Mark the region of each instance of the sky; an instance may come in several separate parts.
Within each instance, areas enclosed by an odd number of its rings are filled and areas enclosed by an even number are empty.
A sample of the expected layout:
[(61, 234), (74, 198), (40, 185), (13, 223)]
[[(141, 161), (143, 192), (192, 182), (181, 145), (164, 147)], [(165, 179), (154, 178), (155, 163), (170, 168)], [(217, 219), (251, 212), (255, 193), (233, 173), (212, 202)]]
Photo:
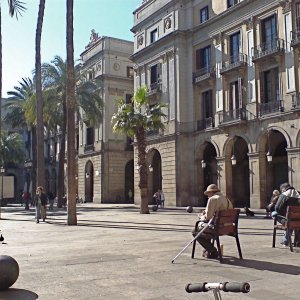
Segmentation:
[[(35, 34), (37, 22), (39, 0), (23, 0), (27, 9), (18, 19), (9, 17), (7, 1), (2, 1), (2, 42), (3, 52), (2, 56), (3, 66), (3, 90), (2, 94), (5, 99), (7, 92), (13, 90), (14, 86), (18, 86), (18, 82), (24, 77), (28, 77), (32, 78), (32, 73), (35, 63)], [(88, 43), (92, 29), (101, 36), (109, 36), (133, 41), (133, 35), (130, 30), (133, 26), (133, 12), (142, 2), (142, 0), (74, 0), (74, 58), (78, 59)], [(46, 0), (43, 28), (42, 33), (41, 56), (42, 62), (50, 62), (56, 54), (66, 59), (66, 0)]]

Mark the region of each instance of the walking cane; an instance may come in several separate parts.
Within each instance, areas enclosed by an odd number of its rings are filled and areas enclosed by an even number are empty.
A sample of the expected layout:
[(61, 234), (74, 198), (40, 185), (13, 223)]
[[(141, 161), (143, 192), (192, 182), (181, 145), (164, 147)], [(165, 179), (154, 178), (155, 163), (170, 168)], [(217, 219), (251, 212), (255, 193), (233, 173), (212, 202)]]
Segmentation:
[(206, 228), (208, 228), (212, 222), (214, 218), (213, 216), (206, 225), (206, 226), (201, 229), (193, 239), (173, 258), (172, 263), (174, 263), (175, 259), (181, 255), (195, 240), (200, 236), (200, 234), (204, 232)]

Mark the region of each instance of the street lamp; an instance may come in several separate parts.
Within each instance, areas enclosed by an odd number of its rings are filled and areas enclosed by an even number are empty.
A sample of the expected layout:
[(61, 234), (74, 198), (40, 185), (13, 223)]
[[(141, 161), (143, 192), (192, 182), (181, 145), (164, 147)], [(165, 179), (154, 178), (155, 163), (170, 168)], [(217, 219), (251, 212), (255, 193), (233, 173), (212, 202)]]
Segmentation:
[(5, 171), (4, 167), (2, 166), (0, 167), (1, 181), (1, 192), (0, 207), (0, 220), (1, 218), (1, 211), (2, 207), (3, 193), (3, 179)]
[(201, 160), (201, 164), (203, 170), (204, 169), (206, 168), (206, 161), (205, 160)]

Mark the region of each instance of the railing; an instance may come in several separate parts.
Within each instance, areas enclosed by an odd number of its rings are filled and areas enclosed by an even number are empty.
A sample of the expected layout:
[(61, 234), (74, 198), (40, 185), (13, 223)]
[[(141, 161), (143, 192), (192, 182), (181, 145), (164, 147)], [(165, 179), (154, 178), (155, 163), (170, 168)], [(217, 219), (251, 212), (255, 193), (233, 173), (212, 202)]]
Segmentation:
[(194, 84), (195, 84), (201, 81), (205, 80), (209, 78), (215, 78), (215, 67), (212, 67), (208, 66), (201, 69), (197, 70), (193, 74), (193, 80)]
[(253, 55), (252, 60), (256, 60), (279, 52), (284, 52), (285, 41), (283, 39), (275, 38), (270, 41), (264, 43), (253, 48)]
[(273, 101), (265, 103), (260, 103), (259, 108), (259, 110), (260, 116), (264, 115), (278, 112), (282, 112), (284, 111), (284, 107), (283, 100), (276, 100), (278, 101)]
[(150, 83), (149, 93), (148, 93), (149, 95), (157, 93), (162, 91), (162, 86), (161, 82), (156, 82), (151, 84)]
[(242, 108), (238, 108), (233, 110), (225, 111), (219, 116), (219, 123), (221, 124), (238, 121), (245, 120), (247, 119), (247, 112), (245, 108), (244, 107)]
[(84, 152), (93, 152), (94, 150), (94, 145), (92, 144), (88, 145), (85, 145), (84, 148)]
[(248, 62), (248, 56), (245, 54), (240, 53), (240, 54), (232, 56), (227, 61), (223, 62), (222, 67), (222, 68), (220, 71), (221, 74), (227, 71), (238, 68), (246, 66)]
[(296, 108), (299, 109), (300, 107), (300, 94), (298, 93), (292, 96), (292, 106), (295, 110)]
[(205, 130), (206, 129), (213, 128), (214, 126), (214, 119), (213, 117), (210, 117), (200, 120), (197, 121), (197, 131)]
[(148, 130), (146, 133), (146, 137), (149, 138), (154, 138), (160, 136), (160, 134), (159, 130)]
[(300, 45), (300, 30), (296, 30), (298, 31), (291, 31), (291, 46), (293, 47), (297, 45)]

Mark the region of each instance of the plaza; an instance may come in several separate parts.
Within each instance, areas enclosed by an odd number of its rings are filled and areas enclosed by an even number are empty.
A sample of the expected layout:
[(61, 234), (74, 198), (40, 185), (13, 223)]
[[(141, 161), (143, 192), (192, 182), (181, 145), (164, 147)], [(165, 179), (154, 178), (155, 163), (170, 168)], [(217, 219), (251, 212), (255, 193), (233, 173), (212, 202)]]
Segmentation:
[(296, 247), (294, 253), (279, 245), (280, 239), (278, 235), (276, 248), (272, 248), (272, 220), (264, 218), (264, 210), (255, 210), (255, 217), (247, 217), (241, 212), (239, 227), (239, 235), (244, 259), (240, 261), (234, 240), (229, 237), (220, 238), (224, 248), (224, 261), (221, 265), (218, 260), (209, 260), (201, 257), (202, 248), (197, 244), (195, 259), (191, 259), (191, 246), (175, 260), (174, 265), (170, 262), (192, 238), (191, 230), (197, 218), (197, 208), (190, 214), (183, 208), (166, 207), (148, 215), (139, 214), (139, 208), (134, 205), (100, 204), (90, 203), (77, 205), (78, 226), (66, 226), (66, 209), (50, 211), (45, 223), (36, 224), (34, 218), (34, 210), (26, 211), (21, 206), (2, 207), (2, 218), (0, 225), (5, 244), (0, 244), (1, 255), (10, 255), (18, 261), (20, 269), (19, 279), (8, 291), (0, 292), (0, 300), (30, 300), (37, 299), (46, 300), (59, 299), (88, 300), (105, 299), (119, 300), (148, 299), (155, 300), (178, 299), (213, 299), (212, 292), (201, 294), (189, 294), (184, 291), (186, 283), (235, 281), (251, 283), (251, 291), (247, 294), (222, 293), (222, 299), (298, 299), (300, 290), (299, 284), (300, 268), (300, 249)]

